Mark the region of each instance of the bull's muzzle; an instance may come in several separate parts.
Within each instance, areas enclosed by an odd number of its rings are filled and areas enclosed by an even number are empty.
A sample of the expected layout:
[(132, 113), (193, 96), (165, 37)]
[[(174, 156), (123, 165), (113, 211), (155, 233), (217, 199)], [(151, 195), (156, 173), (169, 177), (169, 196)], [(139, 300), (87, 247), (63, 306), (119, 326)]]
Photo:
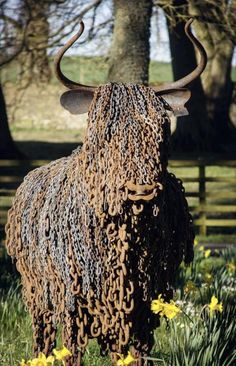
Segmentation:
[(163, 187), (161, 183), (157, 183), (155, 182), (151, 184), (141, 184), (135, 183), (131, 181), (127, 181), (126, 183), (127, 197), (129, 200), (134, 201), (141, 201), (139, 200), (145, 201), (149, 201), (156, 197), (158, 192), (163, 189)]

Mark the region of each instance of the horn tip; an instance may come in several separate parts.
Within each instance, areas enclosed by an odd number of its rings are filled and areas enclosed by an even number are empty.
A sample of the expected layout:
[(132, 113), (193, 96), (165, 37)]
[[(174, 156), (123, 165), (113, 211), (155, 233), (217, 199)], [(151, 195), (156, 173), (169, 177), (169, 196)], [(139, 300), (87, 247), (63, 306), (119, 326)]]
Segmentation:
[(184, 29), (185, 27), (185, 32), (188, 33), (191, 25), (193, 23), (194, 19), (192, 16), (186, 23)]
[(188, 27), (194, 22), (194, 18), (192, 17), (190, 18), (189, 19), (186, 23), (186, 27)]

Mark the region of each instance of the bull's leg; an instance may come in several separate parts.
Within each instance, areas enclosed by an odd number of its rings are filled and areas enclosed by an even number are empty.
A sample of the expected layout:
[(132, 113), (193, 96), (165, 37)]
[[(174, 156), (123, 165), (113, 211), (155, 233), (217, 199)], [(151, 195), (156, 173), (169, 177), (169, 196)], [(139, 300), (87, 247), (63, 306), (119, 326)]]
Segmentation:
[(49, 312), (45, 312), (43, 316), (44, 326), (44, 335), (43, 333), (44, 339), (44, 347), (43, 351), (46, 356), (51, 355), (53, 350), (56, 346), (56, 326), (53, 320), (53, 313)]
[(33, 313), (33, 327), (34, 349), (34, 354), (37, 358), (39, 352), (43, 352), (46, 356), (52, 354), (52, 349), (56, 347), (56, 328), (53, 323), (53, 314), (50, 312), (45, 312), (43, 313), (37, 310), (36, 309)]
[(67, 358), (66, 363), (65, 361), (66, 366), (82, 366), (82, 356), (83, 352), (79, 349), (77, 340), (78, 338), (78, 333), (79, 331), (76, 320), (76, 314), (74, 313), (68, 313), (65, 315), (65, 319), (64, 321), (62, 337), (63, 337), (63, 344), (69, 349), (72, 354), (72, 356)]
[(44, 315), (40, 314), (37, 310), (33, 312), (32, 316), (33, 336), (33, 348), (34, 356), (37, 357), (39, 353), (39, 352), (43, 352), (44, 346), (44, 339), (43, 335), (44, 331), (43, 316)]

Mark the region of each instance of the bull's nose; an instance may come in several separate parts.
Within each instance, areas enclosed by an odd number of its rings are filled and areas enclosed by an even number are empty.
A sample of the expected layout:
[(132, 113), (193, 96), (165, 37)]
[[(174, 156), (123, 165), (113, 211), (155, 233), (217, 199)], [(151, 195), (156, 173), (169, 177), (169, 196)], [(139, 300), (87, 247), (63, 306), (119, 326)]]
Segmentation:
[(155, 196), (157, 192), (157, 187), (158, 185), (160, 190), (160, 185), (159, 183), (145, 184), (141, 184), (135, 183), (132, 181), (127, 181), (126, 184), (126, 186), (129, 192), (128, 195), (128, 199), (135, 201), (141, 200), (148, 201), (152, 200)]
[(156, 183), (148, 184), (141, 184), (135, 183), (130, 180), (131, 181), (127, 181), (126, 184), (127, 188), (131, 191), (139, 192), (143, 192), (150, 191), (154, 189), (156, 185)]

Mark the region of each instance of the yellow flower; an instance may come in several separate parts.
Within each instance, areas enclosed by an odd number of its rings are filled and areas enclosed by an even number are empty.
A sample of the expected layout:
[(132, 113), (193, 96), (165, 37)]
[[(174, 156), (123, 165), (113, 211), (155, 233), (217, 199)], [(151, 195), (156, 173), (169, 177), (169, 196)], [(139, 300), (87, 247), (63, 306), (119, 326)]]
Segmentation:
[(211, 284), (213, 280), (213, 276), (209, 273), (206, 273), (204, 276), (204, 280), (209, 286)]
[(159, 295), (157, 300), (153, 300), (151, 304), (151, 309), (155, 314), (159, 314), (161, 316), (165, 316), (170, 319), (172, 319), (182, 311), (176, 306), (174, 301), (172, 300), (171, 299), (170, 303), (165, 303), (163, 297), (162, 299), (162, 295)]
[(197, 291), (197, 288), (193, 281), (189, 281), (191, 280), (187, 281), (186, 286), (184, 288), (184, 292), (187, 294), (191, 292), (193, 292), (193, 293)]
[(194, 239), (194, 246), (197, 246), (199, 242), (198, 241), (197, 239)]
[(38, 358), (33, 359), (30, 364), (30, 366), (52, 366), (54, 363), (54, 357), (52, 356), (46, 357), (43, 353), (39, 353), (39, 354)]
[(43, 353), (39, 353), (39, 357), (32, 360), (30, 364), (30, 366), (49, 366), (53, 365), (54, 361), (54, 357), (52, 356), (46, 357)]
[(199, 251), (204, 251), (204, 246), (203, 245), (199, 247)]
[(128, 355), (125, 357), (124, 355), (117, 353), (117, 354), (120, 358), (117, 362), (117, 366), (124, 366), (128, 365), (133, 362), (137, 360), (131, 355), (130, 351), (128, 351)]
[(22, 358), (20, 365), (21, 366), (31, 366), (31, 361), (27, 361), (27, 362), (23, 359)]
[(222, 312), (223, 311), (223, 307), (222, 302), (220, 303), (218, 303), (218, 299), (213, 295), (211, 299), (211, 303), (208, 305), (210, 310), (210, 315), (213, 315), (213, 312), (216, 311)]
[(236, 264), (232, 262), (231, 262), (227, 264), (227, 266), (230, 272), (232, 272), (236, 271)]
[(158, 297), (158, 299), (152, 301), (151, 306), (151, 310), (156, 314), (157, 314), (163, 311), (164, 307), (164, 298), (163, 300), (161, 293)]
[(69, 356), (72, 356), (71, 352), (64, 346), (63, 347), (63, 348), (59, 350), (53, 349), (53, 353), (55, 356), (56, 360), (63, 361), (64, 361), (65, 358)]
[(205, 250), (204, 253), (205, 258), (208, 258), (210, 256), (211, 252), (211, 250), (209, 249), (207, 250)]
[(171, 300), (170, 304), (166, 303), (164, 309), (164, 314), (168, 319), (172, 319), (180, 313), (181, 313), (180, 307), (179, 309), (175, 304), (173, 300)]

